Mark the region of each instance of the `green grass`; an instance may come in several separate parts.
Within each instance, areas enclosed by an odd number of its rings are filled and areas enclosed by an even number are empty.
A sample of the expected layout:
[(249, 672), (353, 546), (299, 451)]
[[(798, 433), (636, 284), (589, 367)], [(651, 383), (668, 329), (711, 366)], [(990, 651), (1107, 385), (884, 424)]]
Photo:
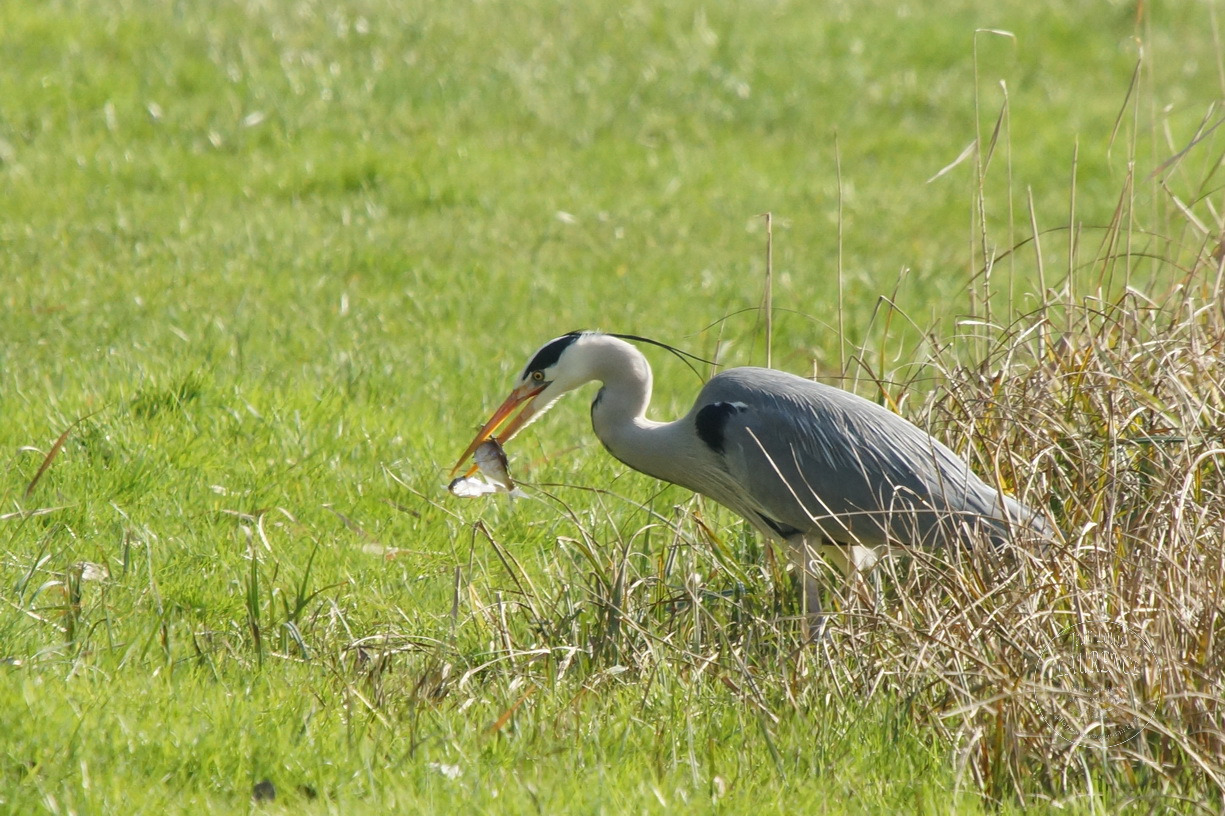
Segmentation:
[[(534, 428), (511, 450), (518, 475), (556, 484), (557, 501), (461, 502), (444, 495), (445, 472), (532, 348), (582, 326), (642, 333), (738, 364), (763, 360), (759, 313), (767, 211), (774, 212), (775, 366), (835, 378), (844, 371), (865, 394), (889, 396), (988, 468), (1015, 429), (979, 407), (975, 363), (1054, 365), (1067, 388), (1053, 455), (1004, 476), (1053, 509), (1068, 532), (1113, 519), (1108, 478), (1083, 466), (1114, 440), (1104, 378), (1208, 446), (1186, 451), (1153, 508), (1182, 491), (1212, 519), (1215, 462), (1187, 464), (1219, 437), (1219, 358), (1212, 357), (1215, 268), (1205, 261), (1220, 233), (1220, 133), (1209, 134), (1174, 165), (1152, 173), (1191, 142), (1225, 91), (1216, 10), (1201, 4), (958, 3), (939, 13), (895, 3), (592, 4), (67, 1), (0, 4), (0, 456), (6, 464), (0, 488), (0, 810), (16, 813), (152, 813), (255, 809), (288, 812), (798, 813), (1185, 810), (1221, 807), (1221, 789), (1186, 758), (1196, 754), (1220, 775), (1225, 754), (1153, 743), (1146, 762), (1027, 756), (975, 740), (1012, 733), (975, 708), (962, 731), (937, 714), (923, 671), (889, 657), (890, 638), (924, 617), (897, 581), (901, 616), (839, 634), (820, 654), (797, 649), (786, 582), (732, 517), (619, 467), (598, 448), (577, 398)], [(698, 383), (679, 363), (657, 356), (657, 417), (682, 412)], [(1160, 341), (1205, 357), (1185, 382), (1138, 364)], [(1220, 707), (1220, 618), (1201, 624), (1204, 699)], [(1219, 610), (1219, 531), (1205, 519), (1198, 573)], [(1067, 331), (1073, 352), (1029, 351), (1028, 342)], [(985, 150), (929, 182), (978, 137)], [(250, 805), (254, 785), (273, 782), (276, 801)]]

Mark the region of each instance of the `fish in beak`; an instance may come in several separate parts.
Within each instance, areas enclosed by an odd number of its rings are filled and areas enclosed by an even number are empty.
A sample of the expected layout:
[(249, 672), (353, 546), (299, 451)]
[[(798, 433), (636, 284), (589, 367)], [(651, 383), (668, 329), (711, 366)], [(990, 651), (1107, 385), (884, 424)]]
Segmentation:
[[(535, 404), (535, 400), (548, 384), (528, 383), (515, 388), (508, 397), (484, 425), (459, 459), (450, 474), (454, 477), (459, 473), (481, 445), (492, 438), (502, 429), (496, 440), (499, 444), (505, 444), (522, 428), (534, 418), (538, 410)], [(467, 471), (466, 476), (472, 475), (478, 468), (474, 463)], [(525, 406), (514, 418), (509, 419), (519, 405)]]
[(495, 493), (507, 493), (514, 499), (525, 495), (515, 484), (509, 473), (509, 465), (507, 457), (498, 441), (492, 438), (480, 444), (473, 455), (480, 477), (474, 476), (470, 471), (466, 476), (453, 478), (447, 489), (454, 495), (469, 498)]

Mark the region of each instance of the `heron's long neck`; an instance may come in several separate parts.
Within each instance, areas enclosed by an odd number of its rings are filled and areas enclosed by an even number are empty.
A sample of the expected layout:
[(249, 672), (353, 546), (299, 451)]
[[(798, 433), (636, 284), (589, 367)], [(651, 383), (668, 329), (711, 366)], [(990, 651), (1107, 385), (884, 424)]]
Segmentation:
[(673, 442), (675, 423), (655, 422), (645, 417), (652, 391), (652, 373), (646, 358), (635, 348), (619, 339), (605, 345), (593, 374), (604, 384), (592, 405), (592, 424), (597, 436), (613, 456), (635, 469), (667, 481), (678, 481), (678, 474), (685, 473), (685, 463), (678, 460), (678, 448)]

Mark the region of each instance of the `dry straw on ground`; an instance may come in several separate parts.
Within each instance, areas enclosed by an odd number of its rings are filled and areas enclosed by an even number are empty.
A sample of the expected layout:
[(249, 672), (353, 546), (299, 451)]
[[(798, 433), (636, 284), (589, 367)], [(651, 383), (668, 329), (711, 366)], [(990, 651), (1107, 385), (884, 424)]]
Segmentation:
[(946, 438), (963, 439), (979, 470), (1036, 505), (1047, 504), (1064, 537), (1056, 546), (1019, 543), (1009, 551), (987, 554), (916, 553), (907, 563), (889, 565), (889, 600), (840, 628), (856, 659), (837, 663), (847, 681), (885, 683), (914, 700), (916, 715), (948, 738), (967, 773), (988, 793), (1034, 796), (1092, 787), (1106, 779), (1155, 791), (1210, 791), (1218, 804), (1225, 789), (1225, 326), (1220, 260), (1206, 249), (1159, 298), (1126, 288), (1115, 300), (1054, 298), (994, 335), (990, 353), (974, 366), (947, 367), (923, 411)]

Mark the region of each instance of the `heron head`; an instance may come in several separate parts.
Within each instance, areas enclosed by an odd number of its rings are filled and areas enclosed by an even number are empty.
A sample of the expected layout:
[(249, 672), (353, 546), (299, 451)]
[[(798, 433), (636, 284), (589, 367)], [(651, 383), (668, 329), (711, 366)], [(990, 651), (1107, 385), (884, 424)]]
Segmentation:
[[(452, 476), (459, 472), (480, 445), (496, 434), (499, 442), (504, 444), (536, 418), (541, 415), (566, 392), (588, 381), (575, 349), (587, 332), (571, 332), (548, 342), (538, 349), (518, 376), (509, 395), (483, 426), (452, 470)], [(511, 415), (522, 405), (522, 409), (511, 420)]]

